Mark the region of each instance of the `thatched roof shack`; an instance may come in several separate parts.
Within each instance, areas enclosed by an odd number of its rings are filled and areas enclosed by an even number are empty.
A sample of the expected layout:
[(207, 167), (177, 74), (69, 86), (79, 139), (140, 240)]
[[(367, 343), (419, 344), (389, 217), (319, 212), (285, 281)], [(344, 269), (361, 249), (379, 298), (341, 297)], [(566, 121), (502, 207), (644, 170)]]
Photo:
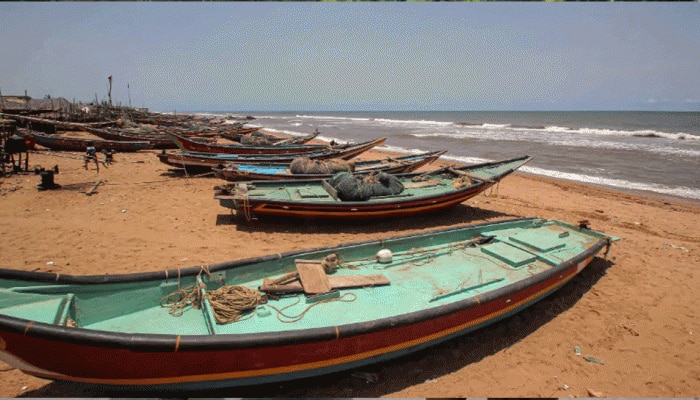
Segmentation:
[(56, 98), (32, 99), (30, 96), (0, 96), (0, 112), (11, 114), (30, 114), (34, 115), (39, 114), (53, 114), (57, 116), (61, 114), (71, 114), (75, 112), (76, 105), (62, 97)]

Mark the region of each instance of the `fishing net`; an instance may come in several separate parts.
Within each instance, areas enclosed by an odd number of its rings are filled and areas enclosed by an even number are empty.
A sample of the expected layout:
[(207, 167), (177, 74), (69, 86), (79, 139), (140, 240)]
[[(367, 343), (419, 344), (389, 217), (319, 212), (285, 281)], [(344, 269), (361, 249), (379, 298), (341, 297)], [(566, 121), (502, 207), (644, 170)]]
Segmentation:
[(331, 178), (330, 183), (338, 192), (338, 198), (345, 201), (363, 201), (367, 200), (373, 196), (383, 196), (400, 194), (405, 188), (398, 178), (392, 175), (382, 172), (376, 175), (372, 174), (360, 177), (355, 176), (348, 172), (341, 172), (336, 174)]
[(381, 172), (376, 175), (369, 175), (364, 178), (366, 182), (370, 183), (372, 190), (372, 196), (383, 196), (400, 194), (404, 190), (404, 186), (396, 176), (388, 174), (384, 172)]
[(326, 175), (344, 171), (349, 172), (354, 170), (354, 164), (345, 160), (340, 159), (318, 160), (313, 160), (308, 157), (300, 157), (293, 160), (290, 165), (290, 170), (292, 174), (322, 174)]
[(246, 145), (258, 146), (263, 145), (270, 145), (272, 142), (266, 138), (262, 137), (252, 136), (242, 136), (240, 140), (240, 143)]

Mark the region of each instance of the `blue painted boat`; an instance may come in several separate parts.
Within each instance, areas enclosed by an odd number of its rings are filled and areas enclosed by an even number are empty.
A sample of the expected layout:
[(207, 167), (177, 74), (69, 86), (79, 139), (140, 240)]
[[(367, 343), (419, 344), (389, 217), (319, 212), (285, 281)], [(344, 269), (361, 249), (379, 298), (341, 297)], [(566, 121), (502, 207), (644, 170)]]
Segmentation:
[[(228, 181), (251, 180), (269, 180), (331, 178), (332, 174), (293, 173), (290, 169), (290, 163), (277, 163), (265, 164), (261, 163), (249, 164), (232, 162), (225, 166), (219, 166), (212, 168), (215, 175)], [(433, 162), (447, 151), (434, 151), (394, 158), (388, 157), (384, 159), (357, 161), (352, 164), (352, 171), (357, 174), (383, 171), (391, 174), (412, 172), (423, 166), (427, 165)]]

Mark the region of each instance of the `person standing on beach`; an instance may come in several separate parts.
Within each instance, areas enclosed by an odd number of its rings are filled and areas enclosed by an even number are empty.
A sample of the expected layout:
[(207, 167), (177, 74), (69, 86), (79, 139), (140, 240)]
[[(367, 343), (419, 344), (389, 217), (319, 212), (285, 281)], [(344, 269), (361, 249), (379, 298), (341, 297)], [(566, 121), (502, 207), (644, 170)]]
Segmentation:
[(87, 171), (89, 161), (93, 160), (94, 161), (97, 168), (97, 172), (99, 172), (99, 163), (97, 159), (96, 153), (96, 149), (93, 143), (89, 142), (86, 149), (86, 153), (84, 157), (84, 167)]

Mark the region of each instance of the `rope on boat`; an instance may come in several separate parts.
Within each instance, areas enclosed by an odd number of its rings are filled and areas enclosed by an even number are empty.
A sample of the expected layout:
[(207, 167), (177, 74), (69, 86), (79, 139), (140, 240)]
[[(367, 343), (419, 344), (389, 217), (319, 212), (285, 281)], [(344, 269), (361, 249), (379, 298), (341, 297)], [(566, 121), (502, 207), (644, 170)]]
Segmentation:
[(180, 270), (178, 267), (178, 289), (160, 299), (160, 303), (161, 307), (168, 307), (170, 314), (177, 317), (181, 316), (188, 307), (199, 309), (202, 303), (201, 290), (202, 289), (206, 288), (206, 286), (199, 278), (202, 272), (204, 272), (208, 275), (211, 276), (207, 266), (201, 266), (196, 280), (196, 284), (183, 289), (181, 286), (181, 281)]
[[(497, 197), (499, 196), (499, 192), (500, 184), (501, 180), (499, 180), (495, 182), (495, 184), (496, 185), (492, 184), (489, 189), (489, 193), (487, 194), (485, 190), (483, 193), (484, 197)], [(496, 191), (495, 195), (493, 194), (494, 188), (495, 187)], [(488, 181), (493, 182), (493, 179)]]
[(236, 185), (234, 191), (234, 203), (239, 203), (239, 210), (242, 211), (246, 221), (251, 222), (251, 208), (248, 193), (247, 187), (244, 185)]
[[(423, 249), (411, 248), (406, 251), (393, 253), (393, 257), (403, 256), (407, 258), (426, 258), (426, 260), (420, 262), (416, 261), (411, 265), (416, 266), (427, 264), (433, 261), (433, 257), (441, 250), (448, 250), (448, 252), (463, 250), (469, 247), (474, 247), (479, 245), (488, 243), (493, 240), (494, 237), (490, 236), (480, 236), (464, 242), (451, 243), (428, 250)], [(376, 261), (377, 255), (360, 258), (348, 259), (341, 259), (336, 255), (338, 259), (338, 266), (341, 268), (356, 269), (360, 267), (356, 265), (352, 266), (343, 263), (360, 262), (369, 262)], [(373, 268), (377, 269), (386, 269), (390, 264), (385, 265), (387, 266), (377, 265)]]
[(244, 312), (255, 308), (260, 304), (264, 302), (261, 293), (248, 287), (232, 285), (225, 285), (215, 290), (205, 292), (210, 303), (216, 321), (220, 324), (225, 324), (238, 321)]
[(269, 304), (266, 305), (277, 311), (277, 317), (279, 321), (286, 323), (292, 323), (301, 320), (309, 310), (315, 306), (336, 301), (347, 302), (352, 302), (356, 300), (357, 296), (353, 292), (349, 292), (340, 296), (340, 297), (324, 299), (310, 304), (299, 314), (295, 316), (287, 315), (284, 311), (287, 309), (296, 305), (301, 301), (301, 297), (297, 294), (297, 301), (280, 309)]
[(217, 323), (224, 324), (240, 320), (243, 313), (256, 307), (264, 302), (260, 292), (243, 286), (226, 285), (214, 290), (206, 291), (206, 286), (199, 278), (203, 271), (210, 277), (212, 277), (207, 266), (202, 266), (197, 278), (197, 283), (183, 289), (180, 285), (180, 272), (178, 268), (178, 289), (163, 297), (160, 302), (161, 307), (168, 307), (170, 314), (177, 317), (181, 316), (188, 307), (200, 309), (205, 298), (208, 299)]

